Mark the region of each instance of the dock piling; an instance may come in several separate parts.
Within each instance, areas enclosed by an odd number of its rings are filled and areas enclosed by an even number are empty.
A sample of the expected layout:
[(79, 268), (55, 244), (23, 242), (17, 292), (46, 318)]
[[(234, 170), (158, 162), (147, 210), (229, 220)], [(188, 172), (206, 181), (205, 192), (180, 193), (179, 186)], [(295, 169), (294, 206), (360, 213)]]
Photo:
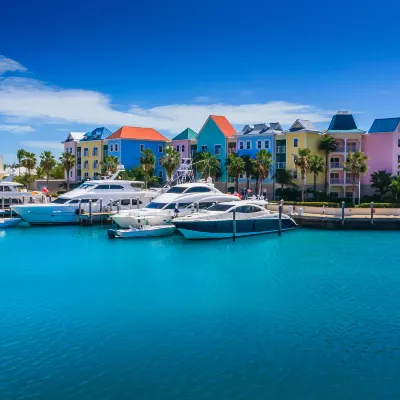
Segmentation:
[(232, 238), (234, 242), (236, 238), (236, 209), (234, 209), (233, 212), (233, 234)]
[(119, 199), (117, 203), (117, 213), (119, 213), (121, 208), (121, 199)]
[(30, 196), (30, 204), (33, 204), (33, 198), (34, 197)]
[(374, 213), (374, 202), (371, 202), (371, 220), (370, 220), (372, 227), (374, 223), (374, 217), (373, 219)]
[(50, 194), (49, 199), (50, 204), (52, 201), (52, 196)]
[(92, 224), (92, 201), (90, 198), (89, 203), (89, 222), (91, 226)]
[(345, 218), (345, 203), (343, 200), (341, 205), (342, 207), (341, 219), (341, 223), (342, 229), (344, 228)]
[(22, 204), (25, 204), (25, 196), (22, 196)]
[(137, 196), (136, 201), (137, 209), (139, 209), (140, 204), (140, 200)]
[(4, 210), (5, 209), (5, 205), (4, 196), (2, 196), (2, 209)]
[(81, 206), (82, 208), (82, 204), (81, 200), (79, 200), (78, 207), (79, 223), (83, 222), (82, 221), (81, 216), (82, 210)]
[(281, 200), (278, 208), (279, 212), (278, 230), (278, 236), (281, 236), (282, 226), (282, 217), (283, 207), (282, 200)]
[(111, 213), (112, 211), (112, 205), (113, 201), (111, 198), (110, 200), (109, 207)]
[(99, 200), (99, 211), (102, 212), (103, 208), (103, 200), (101, 197)]

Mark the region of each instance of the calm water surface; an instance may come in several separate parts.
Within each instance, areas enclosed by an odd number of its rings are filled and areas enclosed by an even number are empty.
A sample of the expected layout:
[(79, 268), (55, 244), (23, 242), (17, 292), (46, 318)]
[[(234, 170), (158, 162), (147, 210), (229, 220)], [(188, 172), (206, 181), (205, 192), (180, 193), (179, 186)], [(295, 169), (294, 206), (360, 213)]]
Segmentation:
[(42, 400), (89, 399), (244, 399), (319, 399), (400, 399), (400, 234), (396, 232), (339, 232), (300, 230), (285, 233), (280, 239), (274, 235), (240, 239), (236, 241), (190, 242), (179, 236), (149, 240), (108, 241), (104, 228), (50, 227), (0, 230), (0, 400), (35, 399)]

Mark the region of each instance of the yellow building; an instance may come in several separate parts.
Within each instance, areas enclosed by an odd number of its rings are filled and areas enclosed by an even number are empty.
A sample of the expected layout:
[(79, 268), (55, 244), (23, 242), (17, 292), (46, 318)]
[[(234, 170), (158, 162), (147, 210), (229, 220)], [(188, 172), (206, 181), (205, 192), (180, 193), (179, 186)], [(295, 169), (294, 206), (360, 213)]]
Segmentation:
[[(319, 150), (319, 146), (322, 136), (322, 132), (317, 129), (310, 121), (297, 119), (294, 123), (290, 128), (290, 129), (284, 132), (286, 137), (286, 169), (293, 171), (293, 179), (296, 184), (300, 186), (302, 185), (301, 177), (301, 173), (295, 165), (295, 157), (298, 156), (298, 150), (301, 148), (307, 148), (311, 150), (311, 154), (317, 154), (325, 159), (325, 154)], [(325, 179), (325, 172), (320, 172), (317, 177), (317, 190), (323, 190)], [(306, 174), (306, 185), (308, 189), (314, 186), (314, 174)]]
[(77, 148), (77, 180), (97, 179), (101, 177), (102, 162), (104, 162), (104, 158), (107, 154), (107, 147), (104, 142), (105, 139), (112, 134), (107, 128), (101, 127), (85, 134), (83, 138), (79, 142)]

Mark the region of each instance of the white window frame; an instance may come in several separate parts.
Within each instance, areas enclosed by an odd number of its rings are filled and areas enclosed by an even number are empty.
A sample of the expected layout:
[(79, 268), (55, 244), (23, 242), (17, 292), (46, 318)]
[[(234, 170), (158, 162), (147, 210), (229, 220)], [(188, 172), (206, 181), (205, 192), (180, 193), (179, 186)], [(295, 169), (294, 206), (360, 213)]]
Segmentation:
[(243, 150), (244, 148), (244, 142), (243, 141), (239, 141), (239, 150)]
[(89, 153), (89, 149), (88, 148), (84, 148), (84, 157), (88, 157)]
[(94, 157), (97, 157), (99, 153), (98, 152), (98, 147), (93, 147), (92, 154)]
[(99, 165), (98, 160), (94, 160), (93, 163), (93, 168), (96, 169), (97, 169)]
[(141, 147), (139, 147), (141, 152), (142, 151), (145, 149), (145, 145), (143, 144), (138, 145)]
[(89, 166), (88, 161), (89, 160), (85, 160), (84, 163), (84, 169), (88, 169), (88, 164)]
[[(299, 146), (299, 139), (297, 138), (293, 138), (293, 146), (294, 148), (298, 148)], [(295, 141), (297, 141), (297, 143), (295, 146)]]
[(89, 177), (89, 173), (87, 172), (85, 172), (84, 175), (85, 178), (88, 178)]
[(252, 144), (251, 140), (247, 140), (246, 143), (246, 150), (251, 150), (252, 148)]
[(270, 141), (271, 140), (268, 139), (264, 140), (264, 147), (265, 149), (269, 149), (270, 147)]
[[(215, 144), (214, 147), (214, 154), (217, 155), (221, 155), (222, 153), (222, 145), (220, 144)], [(219, 151), (217, 154), (217, 146), (219, 146), (218, 149), (219, 147)]]

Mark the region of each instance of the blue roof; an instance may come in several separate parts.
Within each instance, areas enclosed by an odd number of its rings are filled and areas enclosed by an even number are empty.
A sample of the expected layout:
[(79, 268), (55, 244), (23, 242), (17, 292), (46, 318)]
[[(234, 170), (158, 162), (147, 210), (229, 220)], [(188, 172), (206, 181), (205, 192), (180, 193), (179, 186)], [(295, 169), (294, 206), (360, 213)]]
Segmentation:
[(186, 129), (172, 139), (173, 140), (192, 140), (196, 139), (197, 133), (190, 128), (188, 128)]
[(82, 140), (81, 141), (99, 140), (103, 140), (105, 139), (113, 133), (106, 128), (104, 127), (99, 127), (90, 132), (85, 133), (85, 134)]
[(335, 131), (339, 132), (352, 131), (359, 131), (352, 114), (337, 114), (335, 115), (334, 115), (329, 126), (328, 131)]
[(388, 132), (394, 132), (399, 124), (400, 124), (400, 118), (386, 118), (384, 119), (375, 119), (369, 131), (369, 133)]

